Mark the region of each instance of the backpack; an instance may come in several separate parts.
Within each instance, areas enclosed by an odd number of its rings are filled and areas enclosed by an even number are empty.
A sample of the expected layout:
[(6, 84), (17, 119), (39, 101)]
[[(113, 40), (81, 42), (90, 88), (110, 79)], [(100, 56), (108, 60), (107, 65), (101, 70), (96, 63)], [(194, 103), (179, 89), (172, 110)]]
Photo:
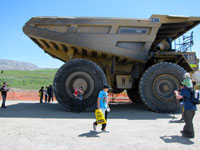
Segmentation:
[[(200, 93), (199, 92), (197, 93), (194, 91), (192, 91), (191, 94), (191, 100), (192, 104), (196, 105), (200, 104)], [(196, 94), (197, 94), (197, 95), (196, 96)]]

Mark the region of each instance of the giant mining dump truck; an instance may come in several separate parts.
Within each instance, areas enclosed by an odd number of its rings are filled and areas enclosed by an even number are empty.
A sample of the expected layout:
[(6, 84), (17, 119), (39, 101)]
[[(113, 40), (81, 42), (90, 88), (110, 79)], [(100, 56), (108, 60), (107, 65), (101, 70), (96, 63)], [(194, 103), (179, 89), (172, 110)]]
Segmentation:
[(25, 34), (43, 50), (54, 58), (59, 59), (65, 63), (57, 72), (55, 76), (53, 85), (56, 98), (59, 103), (68, 111), (72, 111), (75, 106), (75, 101), (73, 97), (73, 92), (75, 88), (83, 87), (84, 92), (83, 101), (83, 105), (84, 111), (90, 111), (95, 109), (97, 102), (98, 93), (106, 83), (112, 87), (112, 93), (119, 93), (126, 89), (129, 98), (133, 101), (141, 101), (150, 109), (157, 112), (170, 112), (177, 111), (179, 107), (174, 96), (174, 90), (178, 89), (181, 81), (183, 80), (183, 75), (186, 71), (191, 72), (198, 70), (198, 61), (195, 52), (185, 52), (172, 48), (172, 41), (173, 41), (200, 23), (200, 17), (173, 16), (165, 15), (153, 15), (147, 19), (113, 18), (79, 17), (33, 17), (24, 25), (23, 30)]

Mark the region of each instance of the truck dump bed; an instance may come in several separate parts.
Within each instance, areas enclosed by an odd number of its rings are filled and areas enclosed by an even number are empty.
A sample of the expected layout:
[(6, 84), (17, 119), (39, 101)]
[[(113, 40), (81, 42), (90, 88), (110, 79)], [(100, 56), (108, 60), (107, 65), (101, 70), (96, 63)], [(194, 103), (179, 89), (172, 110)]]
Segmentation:
[(200, 17), (169, 16), (165, 15), (153, 15), (148, 19), (104, 18), (66, 17), (33, 17), (27, 22), (23, 28), (24, 33), (30, 37), (34, 42), (46, 52), (55, 57), (64, 61), (67, 61), (73, 58), (76, 54), (83, 55), (111, 58), (113, 56), (123, 59), (145, 62), (148, 56), (148, 53), (153, 47), (161, 42), (170, 38), (173, 40), (177, 38), (186, 32), (200, 23)]

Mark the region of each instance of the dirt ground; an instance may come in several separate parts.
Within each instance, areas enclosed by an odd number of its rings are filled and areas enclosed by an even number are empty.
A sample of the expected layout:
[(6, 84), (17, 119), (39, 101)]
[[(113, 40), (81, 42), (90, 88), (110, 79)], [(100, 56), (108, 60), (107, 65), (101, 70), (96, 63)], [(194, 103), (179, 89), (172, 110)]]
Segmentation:
[(0, 150), (46, 150), (44, 149), (53, 150), (111, 150), (109, 149), (118, 150), (176, 150), (199, 150), (200, 144), (199, 140), (200, 138), (200, 114), (197, 110), (194, 120), (194, 124), (196, 136), (194, 139), (190, 139), (182, 137), (180, 132), (185, 124), (179, 121), (181, 114), (173, 114), (162, 114), (151, 112), (144, 105), (126, 104), (111, 104), (111, 111), (108, 115), (108, 122), (107, 129), (110, 133), (102, 133), (98, 125), (97, 131), (93, 131), (92, 124), (95, 120), (95, 117), (93, 112), (79, 114), (71, 112), (65, 112), (56, 102), (48, 104), (40, 104), (35, 101), (18, 101), (7, 101), (7, 109), (0, 109)]
[[(39, 101), (40, 97), (39, 99), (39, 94), (37, 90), (28, 90), (22, 89), (10, 88), (9, 92), (7, 94), (7, 98), (5, 99), (10, 100), (18, 100), (23, 101), (21, 100), (25, 101), (24, 100), (26, 101), (30, 100), (35, 101)], [(112, 101), (116, 101), (114, 102), (118, 101), (118, 102), (122, 101), (131, 102), (131, 101), (128, 97), (126, 93), (115, 94), (113, 93), (109, 93), (109, 100)], [(0, 100), (2, 100), (2, 98), (0, 95)], [(56, 99), (55, 97), (54, 95), (54, 99)], [(43, 99), (44, 101), (44, 96)]]

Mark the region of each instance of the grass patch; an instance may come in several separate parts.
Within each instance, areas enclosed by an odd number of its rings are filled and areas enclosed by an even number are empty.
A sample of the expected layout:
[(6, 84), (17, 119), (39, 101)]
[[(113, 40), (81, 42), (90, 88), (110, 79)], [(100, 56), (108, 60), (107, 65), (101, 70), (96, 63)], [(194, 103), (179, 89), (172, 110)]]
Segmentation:
[(53, 80), (55, 75), (57, 71), (57, 69), (49, 69), (47, 70), (42, 70), (28, 71), (10, 70), (5, 70), (2, 72), (0, 72), (0, 84), (2, 85), (3, 82), (7, 82), (8, 86), (13, 88), (26, 89), (32, 89), (36, 90), (40, 89), (41, 86), (46, 86), (50, 84), (53, 84)]

